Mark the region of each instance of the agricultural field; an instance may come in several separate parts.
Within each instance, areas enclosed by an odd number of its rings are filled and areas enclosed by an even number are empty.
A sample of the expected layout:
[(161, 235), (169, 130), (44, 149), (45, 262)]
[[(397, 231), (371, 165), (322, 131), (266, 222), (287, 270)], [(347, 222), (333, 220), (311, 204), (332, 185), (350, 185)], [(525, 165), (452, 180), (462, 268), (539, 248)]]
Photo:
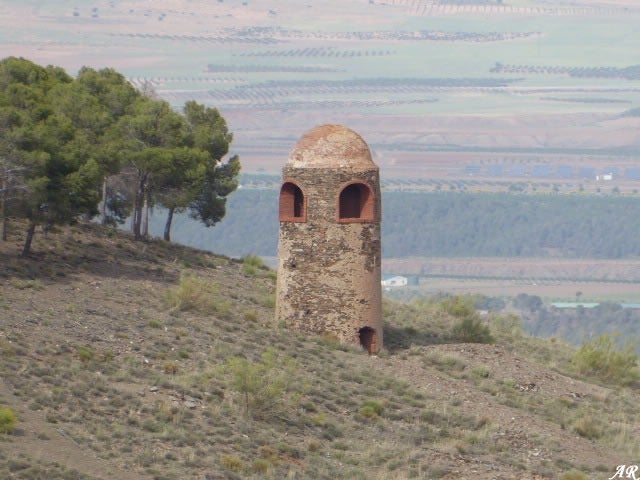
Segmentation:
[[(478, 1), (388, 0), (326, 1), (319, 5), (299, 1), (249, 0), (160, 0), (30, 1), (6, 0), (0, 7), (0, 54), (24, 56), (38, 63), (60, 65), (74, 75), (82, 66), (116, 68), (141, 88), (151, 89), (177, 107), (192, 99), (219, 108), (235, 133), (234, 153), (240, 154), (245, 172), (277, 173), (297, 139), (309, 128), (322, 123), (342, 123), (358, 131), (369, 143), (386, 179), (418, 180), (424, 189), (512, 190), (602, 193), (636, 194), (640, 181), (638, 166), (640, 138), (640, 84), (638, 58), (640, 39), (635, 33), (640, 16), (638, 2), (619, 0), (528, 0)], [(611, 175), (601, 186), (596, 178)]]
[(558, 301), (574, 301), (578, 297), (583, 301), (640, 302), (640, 260), (555, 259), (535, 258), (463, 258), (459, 259), (443, 258), (412, 258), (408, 259), (386, 259), (383, 263), (383, 270), (394, 274), (419, 275), (418, 285), (406, 287), (407, 291), (393, 293), (402, 296), (419, 296), (445, 292), (459, 294), (472, 293), (505, 298), (514, 297), (522, 293), (539, 296), (547, 302)]
[[(366, 0), (311, 2), (263, 0), (90, 0), (4, 0), (0, 5), (0, 56), (23, 56), (38, 63), (60, 65), (73, 75), (82, 67), (112, 67), (124, 73), (134, 85), (156, 93), (178, 109), (189, 99), (219, 108), (234, 134), (233, 154), (240, 154), (244, 173), (262, 174), (265, 179), (245, 183), (247, 189), (277, 188), (279, 172), (293, 146), (305, 131), (321, 123), (341, 123), (359, 132), (369, 144), (381, 171), (384, 190), (416, 192), (499, 192), (580, 195), (638, 195), (640, 185), (640, 38), (637, 34), (640, 6), (635, 0)], [(539, 259), (525, 260), (522, 268), (501, 260), (486, 262), (481, 258), (464, 266), (481, 272), (427, 272), (418, 288), (509, 295), (525, 292), (551, 298), (571, 298), (579, 290), (586, 296), (630, 300), (637, 288), (637, 274), (618, 264), (584, 273), (579, 259), (563, 271), (530, 273), (529, 268), (547, 265)], [(386, 259), (389, 273), (409, 273), (391, 259)], [(441, 259), (442, 264), (457, 265), (450, 259)]]

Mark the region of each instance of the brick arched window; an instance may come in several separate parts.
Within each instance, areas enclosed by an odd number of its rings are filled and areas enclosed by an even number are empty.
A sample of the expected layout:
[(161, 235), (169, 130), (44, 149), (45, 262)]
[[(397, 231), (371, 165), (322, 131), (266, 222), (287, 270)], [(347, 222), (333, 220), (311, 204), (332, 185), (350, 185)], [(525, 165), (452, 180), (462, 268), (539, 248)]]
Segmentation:
[(341, 222), (369, 222), (375, 220), (375, 200), (374, 195), (371, 189), (367, 184), (355, 182), (349, 184), (343, 188), (339, 195), (338, 204), (338, 220)]
[(285, 182), (282, 186), (280, 191), (279, 208), (279, 220), (282, 222), (306, 222), (306, 202), (304, 194), (301, 188), (292, 182)]

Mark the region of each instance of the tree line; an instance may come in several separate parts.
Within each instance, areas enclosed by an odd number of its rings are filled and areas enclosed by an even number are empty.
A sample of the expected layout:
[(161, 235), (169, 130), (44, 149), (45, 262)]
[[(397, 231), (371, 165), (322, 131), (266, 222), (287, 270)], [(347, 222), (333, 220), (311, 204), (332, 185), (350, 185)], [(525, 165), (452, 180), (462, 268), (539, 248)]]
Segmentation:
[(515, 74), (529, 74), (568, 75), (573, 77), (600, 78), (621, 78), (629, 80), (637, 80), (640, 76), (640, 65), (633, 65), (622, 68), (612, 67), (582, 67), (560, 66), (530, 65), (512, 65), (496, 62), (495, 66), (489, 71), (492, 73)]
[(624, 308), (621, 304), (613, 302), (603, 302), (592, 308), (583, 307), (560, 309), (549, 305), (545, 305), (540, 297), (522, 293), (513, 299), (513, 306), (521, 311), (525, 330), (532, 335), (549, 337), (554, 336), (560, 337), (575, 345), (579, 345), (588, 340), (593, 339), (603, 334), (608, 334), (616, 336), (620, 347), (628, 342), (632, 343), (636, 351), (640, 353), (640, 338), (637, 327), (640, 320), (640, 310), (635, 308)]
[[(446, 192), (415, 193), (384, 191), (382, 202), (382, 230), (383, 256), (391, 258), (418, 256), (455, 257), (534, 257), (551, 256), (577, 258), (631, 258), (640, 255), (640, 223), (633, 220), (640, 217), (640, 202), (637, 197), (581, 195)], [(252, 254), (271, 256), (277, 255), (278, 219), (278, 190), (241, 189), (229, 199), (229, 213), (216, 229), (206, 233), (195, 223), (181, 222), (181, 239), (198, 247), (233, 256)]]
[(389, 192), (383, 196), (383, 254), (389, 257), (422, 256), (534, 257), (551, 256), (578, 258), (615, 258), (636, 257), (640, 252), (640, 225), (633, 220), (640, 214), (640, 203), (637, 198), (617, 196), (559, 195), (524, 195), (504, 193), (438, 193), (416, 194), (397, 192)]
[(132, 216), (132, 229), (137, 240), (148, 236), (148, 211), (155, 204), (167, 208), (164, 237), (170, 241), (172, 220), (175, 212), (185, 212), (206, 226), (211, 226), (221, 220), (225, 213), (227, 196), (236, 189), (240, 165), (238, 156), (226, 158), (233, 137), (219, 111), (191, 101), (186, 102), (181, 112), (174, 111), (167, 102), (157, 98), (151, 88), (137, 89), (121, 74), (109, 67), (98, 71), (84, 66), (75, 78), (57, 66), (40, 66), (24, 58), (9, 57), (0, 61), (0, 220), (2, 227), (2, 239), (6, 241), (7, 223), (10, 218), (26, 218), (28, 226), (22, 255), (29, 255), (36, 227), (72, 222), (82, 216), (90, 218), (99, 215), (102, 223), (122, 223), (127, 217)]

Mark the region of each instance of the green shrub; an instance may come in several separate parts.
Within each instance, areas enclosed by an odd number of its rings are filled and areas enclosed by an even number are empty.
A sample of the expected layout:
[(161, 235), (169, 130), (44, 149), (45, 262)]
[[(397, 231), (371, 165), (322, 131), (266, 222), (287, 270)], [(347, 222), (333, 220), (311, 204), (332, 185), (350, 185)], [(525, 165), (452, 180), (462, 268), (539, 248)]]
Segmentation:
[(443, 300), (440, 304), (441, 308), (450, 315), (451, 315), (457, 318), (464, 318), (473, 315), (476, 311), (472, 297), (458, 296), (454, 296)]
[(148, 322), (148, 326), (152, 328), (159, 329), (163, 326), (159, 320), (151, 320)]
[(325, 414), (321, 412), (314, 415), (310, 418), (310, 420), (311, 424), (315, 426), (325, 426), (327, 423), (327, 419)]
[(454, 325), (451, 331), (452, 338), (457, 341), (467, 343), (493, 343), (494, 339), (490, 332), (489, 327), (482, 322), (480, 318), (473, 315), (461, 319)]
[(265, 419), (279, 414), (285, 405), (285, 396), (295, 365), (292, 358), (280, 355), (274, 350), (270, 349), (265, 352), (259, 362), (253, 362), (245, 358), (235, 357), (228, 360), (227, 365), (227, 370), (231, 375), (231, 386), (241, 395), (244, 412), (250, 417)]
[(95, 354), (94, 350), (89, 347), (85, 346), (79, 346), (77, 352), (79, 357), (82, 362), (84, 363), (88, 362), (94, 358)]
[(637, 380), (640, 376), (638, 369), (638, 356), (635, 351), (635, 345), (628, 343), (624, 348), (619, 349), (616, 342), (616, 335), (604, 334), (591, 341), (584, 344), (572, 357), (572, 363), (579, 373), (596, 377), (608, 382), (618, 384), (627, 384)]
[(471, 373), (475, 376), (479, 378), (487, 378), (491, 375), (491, 371), (486, 367), (482, 366), (481, 367), (477, 367), (472, 369)]
[(167, 374), (171, 375), (175, 375), (178, 373), (179, 369), (178, 365), (176, 362), (172, 361), (168, 361), (164, 363), (164, 372)]
[(5, 357), (8, 358), (14, 357), (16, 353), (16, 350), (14, 346), (11, 342), (5, 338), (0, 338), (0, 354)]
[(44, 289), (44, 285), (38, 280), (28, 280), (10, 279), (10, 285), (17, 289), (21, 290), (28, 289), (40, 290)]
[(258, 313), (254, 310), (249, 310), (244, 312), (244, 319), (249, 322), (256, 322), (258, 319)]
[(275, 294), (267, 294), (262, 297), (261, 301), (262, 305), (268, 308), (274, 308), (275, 306), (276, 301)]
[(244, 273), (251, 275), (255, 275), (259, 269), (264, 268), (264, 264), (263, 259), (259, 257), (254, 255), (249, 255), (243, 258), (242, 269)]
[(12, 409), (8, 407), (0, 406), (0, 434), (10, 434), (14, 432), (15, 426), (17, 422), (17, 417), (15, 413)]
[(181, 311), (194, 311), (206, 314), (217, 313), (226, 313), (230, 307), (228, 302), (219, 298), (218, 285), (211, 281), (193, 276), (189, 275), (183, 275), (180, 279), (179, 283), (176, 287), (169, 289), (166, 295), (166, 299), (170, 308)]
[(254, 255), (249, 255), (243, 258), (243, 264), (255, 266), (255, 267), (260, 268), (264, 267), (264, 263), (261, 257)]
[(243, 264), (242, 266), (242, 270), (245, 274), (250, 275), (256, 275), (258, 271), (256, 267), (252, 265), (248, 264)]
[(471, 343), (493, 343), (494, 340), (490, 332), (489, 327), (482, 322), (475, 308), (475, 299), (471, 296), (453, 296), (442, 301), (438, 304), (442, 310), (451, 316), (455, 317), (457, 321), (453, 326), (450, 333), (452, 340), (460, 342)]
[(502, 315), (495, 315), (491, 316), (490, 321), (491, 329), (497, 332), (516, 337), (521, 337), (523, 334), (523, 323), (521, 317), (514, 314), (506, 314)]
[(574, 422), (573, 427), (574, 431), (583, 437), (592, 440), (602, 437), (604, 433), (602, 427), (598, 421), (590, 415), (587, 415), (580, 417)]
[(314, 413), (318, 411), (317, 407), (316, 406), (313, 402), (309, 401), (306, 401), (301, 405), (303, 409), (307, 412)]
[(359, 413), (364, 417), (372, 419), (380, 417), (384, 409), (382, 403), (378, 401), (374, 400), (365, 400), (362, 407), (360, 408)]
[(271, 465), (269, 461), (265, 459), (257, 459), (255, 460), (254, 460), (251, 466), (251, 471), (255, 473), (262, 474), (266, 474), (270, 468)]
[(466, 365), (463, 359), (455, 355), (449, 354), (444, 354), (438, 351), (430, 351), (423, 359), (423, 363), (428, 366), (433, 365), (440, 370), (445, 371), (451, 370), (456, 371), (461, 371), (465, 369)]
[(266, 459), (273, 462), (278, 460), (278, 454), (277, 452), (272, 446), (268, 445), (263, 445), (258, 448), (258, 454), (261, 458)]
[(226, 469), (236, 472), (241, 472), (244, 468), (244, 463), (239, 457), (231, 455), (223, 455), (221, 458), (221, 463)]

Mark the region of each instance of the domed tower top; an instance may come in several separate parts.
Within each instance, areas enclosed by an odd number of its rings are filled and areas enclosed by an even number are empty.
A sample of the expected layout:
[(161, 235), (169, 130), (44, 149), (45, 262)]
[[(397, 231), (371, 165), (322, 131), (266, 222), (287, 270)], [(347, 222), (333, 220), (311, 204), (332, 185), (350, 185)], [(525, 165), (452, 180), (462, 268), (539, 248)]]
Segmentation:
[(361, 136), (349, 128), (340, 125), (328, 124), (315, 127), (304, 135), (298, 142), (290, 154), (286, 166), (296, 168), (324, 168), (339, 169), (368, 170), (377, 168), (371, 157), (369, 148)]

